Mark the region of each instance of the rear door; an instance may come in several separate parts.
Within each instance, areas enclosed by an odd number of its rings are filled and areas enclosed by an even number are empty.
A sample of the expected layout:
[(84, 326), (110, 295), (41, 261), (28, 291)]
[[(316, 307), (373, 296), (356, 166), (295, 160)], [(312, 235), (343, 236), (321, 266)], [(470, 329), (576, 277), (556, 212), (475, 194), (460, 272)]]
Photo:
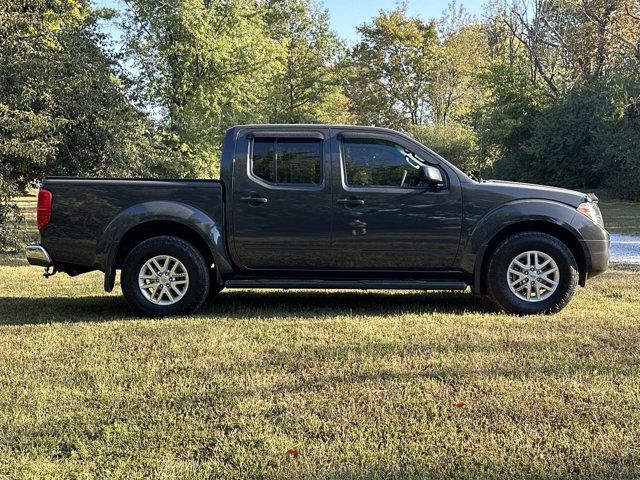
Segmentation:
[[(457, 254), (460, 236), (462, 216), (461, 188), (456, 173), (427, 151), (398, 135), (373, 131), (345, 130), (334, 135), (333, 243), (337, 259), (336, 265), (343, 269), (362, 270), (420, 271), (446, 269), (452, 265)], [(419, 164), (435, 165), (440, 170), (446, 183), (440, 188), (422, 185), (419, 179)]]
[(330, 165), (330, 155), (328, 129), (317, 128), (307, 129), (302, 128), (298, 131), (287, 130), (249, 130), (239, 133), (233, 167), (231, 200), (232, 204), (231, 224), (233, 233), (232, 252), (237, 263), (245, 269), (290, 270), (326, 268), (330, 263), (331, 221), (331, 194), (330, 169), (325, 167)]

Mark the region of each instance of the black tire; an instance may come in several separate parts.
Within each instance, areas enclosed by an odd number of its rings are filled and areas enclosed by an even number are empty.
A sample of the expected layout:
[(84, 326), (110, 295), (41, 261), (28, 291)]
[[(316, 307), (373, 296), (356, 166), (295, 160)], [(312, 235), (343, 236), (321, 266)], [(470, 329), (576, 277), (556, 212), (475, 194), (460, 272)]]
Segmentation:
[[(128, 303), (136, 312), (144, 315), (157, 317), (179, 315), (192, 313), (198, 309), (207, 297), (210, 286), (210, 276), (206, 262), (201, 254), (192, 244), (178, 237), (166, 236), (158, 236), (144, 241), (139, 244), (129, 253), (124, 262), (121, 275), (121, 286), (124, 297)], [(180, 261), (184, 265), (189, 277), (189, 281), (186, 291), (181, 299), (170, 305), (164, 305), (154, 304), (143, 295), (138, 285), (138, 276), (143, 265), (149, 260), (158, 255), (169, 255)]]
[[(491, 256), (486, 278), (489, 294), (498, 305), (508, 312), (522, 315), (535, 314), (553, 314), (558, 312), (566, 306), (574, 295), (578, 283), (579, 275), (577, 264), (572, 252), (562, 241), (548, 234), (537, 232), (523, 232), (509, 237), (499, 244)], [(519, 255), (528, 251), (540, 251), (551, 257), (556, 263), (560, 277), (556, 289), (549, 297), (538, 302), (529, 302), (518, 297), (509, 287), (507, 273), (511, 261)]]

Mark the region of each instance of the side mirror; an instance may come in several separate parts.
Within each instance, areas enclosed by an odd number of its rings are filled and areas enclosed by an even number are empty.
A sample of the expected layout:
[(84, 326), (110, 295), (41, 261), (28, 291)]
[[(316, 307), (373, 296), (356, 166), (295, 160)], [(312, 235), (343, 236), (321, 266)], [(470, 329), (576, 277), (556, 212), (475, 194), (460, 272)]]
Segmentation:
[(440, 169), (434, 166), (426, 165), (420, 166), (419, 176), (421, 183), (432, 186), (436, 188), (440, 188), (444, 187), (445, 183)]

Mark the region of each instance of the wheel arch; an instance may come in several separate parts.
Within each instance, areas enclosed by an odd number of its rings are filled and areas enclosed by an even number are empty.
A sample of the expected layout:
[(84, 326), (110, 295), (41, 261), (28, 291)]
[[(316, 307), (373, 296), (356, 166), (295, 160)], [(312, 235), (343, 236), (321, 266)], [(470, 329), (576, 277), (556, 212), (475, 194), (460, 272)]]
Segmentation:
[(231, 268), (228, 262), (224, 242), (222, 226), (203, 212), (191, 206), (175, 202), (149, 202), (133, 206), (117, 215), (106, 228), (99, 240), (97, 250), (99, 259), (105, 273), (104, 289), (110, 292), (114, 286), (116, 269), (120, 268), (127, 254), (139, 243), (150, 238), (164, 235), (178, 237), (190, 242), (203, 256), (209, 265), (216, 263), (216, 274), (220, 276), (220, 270), (226, 270)]
[(508, 225), (500, 230), (491, 238), (482, 252), (477, 256), (476, 263), (474, 270), (474, 291), (484, 294), (487, 293), (487, 266), (491, 256), (499, 244), (508, 237), (519, 233), (528, 232), (545, 233), (554, 237), (561, 241), (570, 249), (577, 263), (579, 272), (579, 284), (583, 287), (586, 281), (587, 267), (587, 259), (583, 248), (577, 236), (568, 229), (561, 225), (547, 221), (541, 220), (527, 220)]
[(117, 269), (121, 268), (125, 258), (135, 246), (148, 239), (160, 236), (170, 236), (180, 238), (192, 244), (203, 256), (208, 265), (212, 265), (215, 261), (213, 254), (202, 236), (190, 227), (176, 221), (156, 220), (152, 220), (135, 226), (126, 232), (120, 240), (118, 246), (113, 262), (113, 267)]

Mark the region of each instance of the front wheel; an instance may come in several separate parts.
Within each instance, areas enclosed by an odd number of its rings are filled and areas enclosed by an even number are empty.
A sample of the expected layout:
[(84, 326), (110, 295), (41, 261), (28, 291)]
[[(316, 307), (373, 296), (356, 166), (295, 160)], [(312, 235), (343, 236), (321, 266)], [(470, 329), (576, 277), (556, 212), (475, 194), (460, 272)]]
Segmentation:
[(121, 277), (123, 295), (131, 307), (141, 313), (152, 316), (166, 316), (192, 313), (200, 307), (206, 298), (210, 288), (210, 278), (204, 258), (192, 244), (180, 238), (168, 236), (160, 236), (143, 241), (130, 252), (124, 261)]
[(506, 311), (518, 314), (553, 314), (564, 308), (575, 294), (579, 276), (576, 261), (570, 249), (558, 239), (548, 234), (537, 232), (524, 232), (505, 239), (494, 251), (490, 260), (487, 274), (488, 290), (492, 298)]

